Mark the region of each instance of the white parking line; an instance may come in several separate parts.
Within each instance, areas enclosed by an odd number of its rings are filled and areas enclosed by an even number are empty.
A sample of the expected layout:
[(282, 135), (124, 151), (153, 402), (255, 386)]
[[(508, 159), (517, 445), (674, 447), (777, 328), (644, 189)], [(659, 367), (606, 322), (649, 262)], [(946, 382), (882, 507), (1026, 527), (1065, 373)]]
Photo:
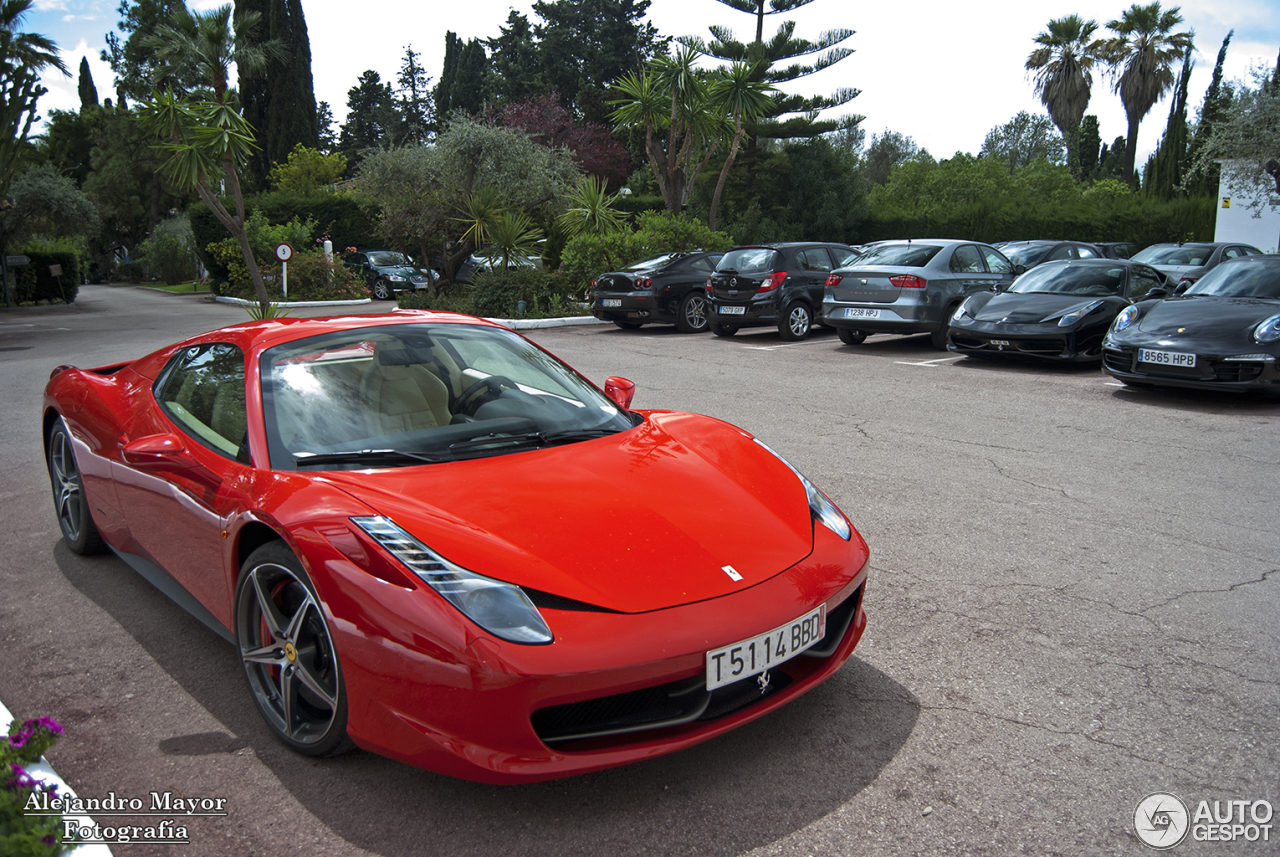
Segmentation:
[(770, 351), (785, 348), (800, 346), (822, 344), (832, 345), (832, 340), (825, 338), (820, 339), (812, 339), (804, 341), (770, 346), (740, 346), (748, 350), (755, 350)]
[(895, 364), (904, 365), (935, 367), (940, 363), (964, 359), (964, 354), (927, 361), (919, 362), (899, 361), (895, 361)]

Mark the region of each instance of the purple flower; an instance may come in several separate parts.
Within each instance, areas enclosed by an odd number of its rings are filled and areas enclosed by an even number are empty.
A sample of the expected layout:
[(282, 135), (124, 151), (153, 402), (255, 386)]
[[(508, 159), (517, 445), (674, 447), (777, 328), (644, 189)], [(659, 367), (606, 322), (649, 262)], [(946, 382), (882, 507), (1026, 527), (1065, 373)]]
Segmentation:
[(42, 844), (51, 847), (56, 844), (56, 840), (55, 836), (51, 835), (47, 835), (41, 838)]
[(32, 737), (32, 733), (24, 727), (15, 734), (9, 737), (9, 741), (12, 747), (16, 749), (21, 749), (29, 738)]
[(54, 734), (60, 735), (64, 735), (64, 728), (53, 718), (48, 716), (44, 716), (36, 720), (27, 720), (25, 725), (41, 726)]
[(32, 778), (20, 764), (16, 763), (9, 763), (15, 778), (8, 781), (7, 786), (11, 788), (19, 789), (24, 788), (34, 788), (39, 785), (39, 781)]

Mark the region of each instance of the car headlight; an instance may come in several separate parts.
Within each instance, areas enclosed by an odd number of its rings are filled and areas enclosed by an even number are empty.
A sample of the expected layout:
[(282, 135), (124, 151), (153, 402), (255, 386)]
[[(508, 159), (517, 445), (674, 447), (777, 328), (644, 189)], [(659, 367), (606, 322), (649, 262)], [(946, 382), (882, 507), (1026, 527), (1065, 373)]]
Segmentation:
[(405, 277), (396, 274), (392, 274), (387, 277), (390, 281), (395, 282), (405, 282)]
[(384, 516), (352, 517), (353, 522), (427, 584), (477, 625), (503, 640), (526, 644), (545, 644), (553, 641), (553, 635), (534, 604), (518, 586), (484, 576), (460, 567), (439, 555)]
[(973, 317), (970, 305), (974, 299), (974, 295), (964, 299), (952, 315), (951, 320), (958, 321), (965, 317)]
[(1104, 304), (1103, 300), (1096, 300), (1077, 310), (1065, 315), (1059, 320), (1058, 325), (1062, 327), (1070, 326), (1078, 322), (1090, 313)]
[(1117, 332), (1125, 330), (1137, 320), (1138, 314), (1137, 307), (1132, 305), (1127, 307), (1118, 314), (1111, 328), (1111, 332)]
[(752, 438), (756, 443), (782, 461), (800, 480), (804, 487), (812, 515), (834, 533), (847, 541), (851, 539), (852, 527), (844, 515), (832, 501), (782, 456), (757, 438)]
[(1256, 326), (1253, 333), (1253, 337), (1257, 343), (1271, 343), (1280, 341), (1280, 315), (1275, 315), (1268, 318)]

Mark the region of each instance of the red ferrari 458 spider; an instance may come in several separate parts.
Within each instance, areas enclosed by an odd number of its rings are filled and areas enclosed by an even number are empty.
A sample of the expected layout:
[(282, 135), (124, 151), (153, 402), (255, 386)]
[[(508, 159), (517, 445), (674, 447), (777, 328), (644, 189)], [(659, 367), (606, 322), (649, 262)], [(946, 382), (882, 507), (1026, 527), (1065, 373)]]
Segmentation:
[(839, 509), (786, 461), (743, 430), (703, 415), (629, 409), (634, 384), (611, 377), (603, 392), (545, 350), (504, 327), (451, 313), (395, 312), (384, 316), (262, 320), (205, 333), (134, 361), (91, 369), (58, 366), (46, 387), (42, 427), (57, 516), (67, 544), (80, 554), (108, 547), (236, 645), (255, 705), (279, 739), (304, 755), (329, 756), (353, 745), (453, 776), (496, 784), (553, 778), (640, 760), (698, 743), (767, 714), (835, 673), (863, 635), (867, 546)]

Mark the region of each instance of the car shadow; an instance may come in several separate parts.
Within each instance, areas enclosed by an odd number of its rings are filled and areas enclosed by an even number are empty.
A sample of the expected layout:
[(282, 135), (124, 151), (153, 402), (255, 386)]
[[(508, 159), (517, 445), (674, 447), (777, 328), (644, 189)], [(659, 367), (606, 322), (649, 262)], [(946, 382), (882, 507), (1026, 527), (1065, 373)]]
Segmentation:
[(1014, 355), (1005, 357), (984, 357), (958, 354), (954, 352), (947, 352), (952, 356), (965, 358), (954, 363), (957, 368), (982, 372), (1022, 374), (1028, 373), (1055, 374), (1074, 376), (1093, 374), (1102, 375), (1100, 361), (1092, 362), (1052, 362)]
[(246, 746), (315, 817), (350, 844), (384, 855), (419, 853), (429, 840), (431, 854), (565, 854), (568, 841), (597, 843), (614, 857), (668, 853), (738, 854), (777, 840), (835, 811), (877, 779), (912, 734), (920, 713), (919, 701), (902, 684), (854, 657), (829, 681), (768, 716), (696, 747), (636, 764), (560, 780), (517, 786), (490, 786), (447, 778), (359, 750), (322, 762), (291, 753), (272, 736), (251, 701), (238, 660), (228, 644), (118, 560), (77, 558), (60, 543), (53, 556), (64, 577), (78, 590), (109, 614), (176, 683), (224, 726), (229, 734), (205, 732), (161, 740), (158, 750), (173, 757), (229, 753)]
[[(1222, 414), (1272, 416), (1280, 414), (1280, 391), (1217, 391), (1161, 386), (1117, 386), (1112, 389), (1112, 398), (1129, 404), (1170, 410), (1191, 411), (1208, 414)], [(1108, 382), (1119, 383), (1107, 376)]]

